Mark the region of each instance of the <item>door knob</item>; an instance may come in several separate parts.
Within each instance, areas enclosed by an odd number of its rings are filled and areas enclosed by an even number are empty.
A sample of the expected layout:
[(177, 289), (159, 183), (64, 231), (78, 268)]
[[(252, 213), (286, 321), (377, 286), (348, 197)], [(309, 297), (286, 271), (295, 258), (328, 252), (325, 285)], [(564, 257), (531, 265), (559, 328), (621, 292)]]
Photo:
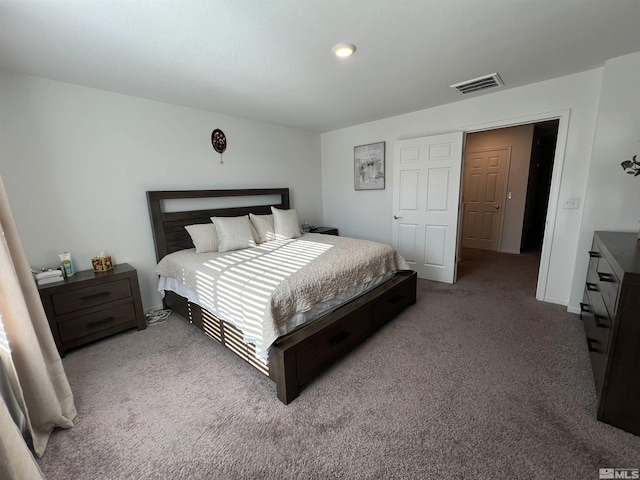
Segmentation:
[(495, 205), (495, 209), (498, 210), (500, 209), (500, 205)]
[(394, 214), (393, 218), (397, 220), (398, 219), (403, 218)]

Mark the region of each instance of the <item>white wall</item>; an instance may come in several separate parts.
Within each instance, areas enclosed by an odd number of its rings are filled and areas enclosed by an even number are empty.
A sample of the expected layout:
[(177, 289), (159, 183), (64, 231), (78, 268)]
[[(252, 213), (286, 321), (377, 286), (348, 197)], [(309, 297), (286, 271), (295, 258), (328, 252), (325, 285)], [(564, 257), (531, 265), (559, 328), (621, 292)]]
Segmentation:
[[(127, 262), (138, 269), (144, 306), (148, 308), (161, 304), (156, 290), (155, 259), (145, 191), (155, 189), (194, 189), (290, 187), (292, 206), (298, 209), (301, 218), (311, 223), (322, 224), (320, 139), (318, 134), (201, 111), (28, 76), (0, 72), (0, 169), (29, 261), (33, 266), (56, 265), (58, 252), (70, 251), (80, 269), (91, 269), (90, 258), (104, 249), (118, 262)], [(229, 141), (223, 165), (210, 143), (211, 130), (221, 128)]]
[(587, 192), (576, 260), (575, 277), (571, 297), (572, 310), (577, 311), (581, 300), (587, 271), (588, 255), (594, 231), (599, 230), (624, 231), (638, 231), (640, 218), (640, 178), (625, 174), (620, 165), (623, 160), (630, 160), (633, 155), (640, 155), (640, 96), (637, 91), (640, 80), (640, 52), (607, 61), (604, 66), (601, 92), (591, 164), (588, 177)]
[(512, 193), (511, 198), (504, 199), (502, 203), (504, 210), (503, 228), (500, 247), (500, 252), (520, 254), (528, 180), (534, 128), (533, 124), (467, 134), (465, 151), (484, 150), (503, 147), (511, 147), (511, 155), (507, 183), (507, 191)]
[[(397, 140), (451, 131), (476, 131), (489, 124), (502, 122), (513, 125), (522, 117), (567, 109), (571, 110), (565, 154), (564, 170), (560, 185), (560, 200), (570, 197), (584, 198), (596, 117), (602, 69), (595, 69), (586, 72), (463, 100), (459, 102), (322, 134), (322, 179), (324, 224), (340, 228), (341, 235), (359, 237), (391, 243), (392, 199), (392, 161), (393, 143)], [(545, 300), (566, 305), (569, 299), (581, 217), (581, 208), (574, 210), (558, 209), (556, 213), (556, 226), (551, 248), (550, 265)], [(353, 191), (353, 146), (380, 141), (387, 141), (386, 189), (381, 191)]]

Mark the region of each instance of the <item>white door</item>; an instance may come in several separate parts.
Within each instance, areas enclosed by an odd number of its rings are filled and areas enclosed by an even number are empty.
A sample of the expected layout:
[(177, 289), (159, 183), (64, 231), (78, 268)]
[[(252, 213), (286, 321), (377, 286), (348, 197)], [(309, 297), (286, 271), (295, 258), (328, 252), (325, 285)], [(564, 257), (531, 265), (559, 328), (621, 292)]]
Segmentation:
[(461, 175), (463, 132), (454, 133), (397, 141), (394, 146), (393, 169), (393, 205), (392, 244), (421, 278), (450, 283), (455, 282), (458, 221)]
[(504, 208), (505, 190), (507, 185), (506, 174), (508, 168), (509, 152), (507, 148), (465, 153), (463, 197), (464, 212), (463, 216), (462, 247), (497, 251), (499, 247)]

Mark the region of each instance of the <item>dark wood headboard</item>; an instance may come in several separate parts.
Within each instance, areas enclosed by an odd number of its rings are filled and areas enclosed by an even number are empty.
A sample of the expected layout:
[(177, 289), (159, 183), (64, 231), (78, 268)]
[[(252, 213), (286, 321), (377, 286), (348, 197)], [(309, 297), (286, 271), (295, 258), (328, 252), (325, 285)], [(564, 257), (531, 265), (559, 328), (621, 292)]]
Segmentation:
[[(180, 250), (194, 247), (188, 232), (183, 228), (187, 225), (211, 222), (210, 217), (217, 216), (238, 216), (252, 214), (271, 214), (271, 206), (281, 209), (290, 209), (289, 188), (273, 188), (271, 189), (245, 189), (211, 190), (146, 191), (152, 226), (156, 256), (158, 261), (168, 254)], [(229, 207), (165, 212), (163, 208), (166, 200), (241, 197), (275, 196), (280, 195), (280, 203), (261, 204), (250, 206)]]

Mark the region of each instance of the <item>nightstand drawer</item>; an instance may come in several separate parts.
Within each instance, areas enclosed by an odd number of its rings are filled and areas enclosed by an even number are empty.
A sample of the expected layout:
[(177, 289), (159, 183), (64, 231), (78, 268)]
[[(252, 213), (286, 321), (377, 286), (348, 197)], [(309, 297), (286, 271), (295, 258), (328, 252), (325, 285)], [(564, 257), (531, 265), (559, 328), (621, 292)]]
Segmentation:
[(59, 322), (59, 329), (61, 340), (65, 342), (82, 337), (122, 324), (136, 322), (136, 314), (133, 303), (129, 303), (102, 310), (101, 311), (72, 318)]
[(56, 315), (60, 315), (101, 304), (124, 298), (131, 297), (132, 294), (129, 280), (124, 279), (89, 287), (81, 288), (53, 295), (52, 300)]

